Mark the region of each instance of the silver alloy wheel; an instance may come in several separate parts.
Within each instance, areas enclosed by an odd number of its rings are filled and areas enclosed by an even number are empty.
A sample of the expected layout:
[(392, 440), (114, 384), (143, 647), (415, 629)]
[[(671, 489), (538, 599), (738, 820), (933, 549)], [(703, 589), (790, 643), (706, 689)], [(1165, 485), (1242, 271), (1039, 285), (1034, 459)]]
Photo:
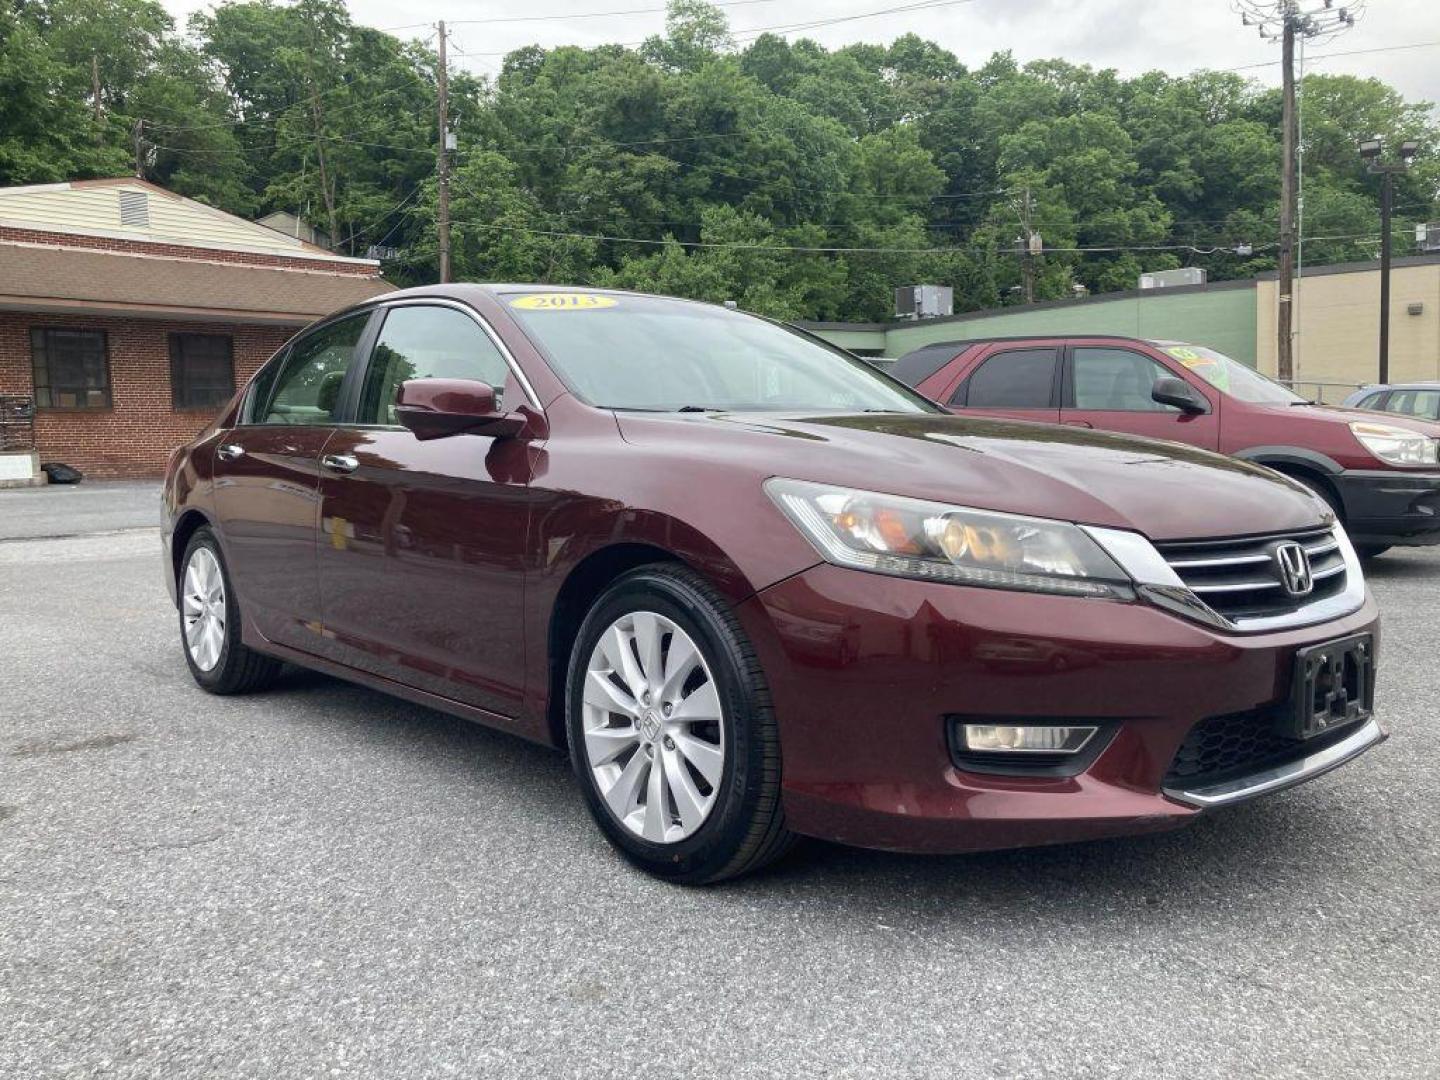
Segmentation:
[(200, 670), (207, 672), (213, 669), (219, 661), (224, 644), (226, 628), (226, 602), (223, 576), (217, 559), (210, 549), (204, 546), (195, 548), (186, 567), (182, 595), (182, 605), (185, 645), (192, 660)]
[(632, 833), (655, 843), (674, 843), (690, 837), (705, 822), (714, 804), (723, 773), (725, 746), (721, 704), (716, 684), (694, 640), (672, 620), (650, 611), (636, 611), (619, 616), (601, 636), (587, 662), (583, 698), (584, 755), (600, 793), (612, 812)]

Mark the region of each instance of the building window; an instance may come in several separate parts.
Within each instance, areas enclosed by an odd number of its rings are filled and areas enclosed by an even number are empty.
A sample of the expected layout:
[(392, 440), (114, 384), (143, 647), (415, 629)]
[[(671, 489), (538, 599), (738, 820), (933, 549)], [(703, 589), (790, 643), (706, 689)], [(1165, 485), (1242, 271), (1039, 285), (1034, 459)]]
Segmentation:
[(232, 340), (229, 336), (185, 333), (172, 333), (170, 339), (172, 402), (175, 409), (215, 409), (225, 404), (234, 393), (233, 354)]
[(31, 335), (35, 405), (41, 408), (89, 409), (110, 407), (112, 403), (107, 353), (106, 335), (103, 331), (54, 328), (32, 328)]

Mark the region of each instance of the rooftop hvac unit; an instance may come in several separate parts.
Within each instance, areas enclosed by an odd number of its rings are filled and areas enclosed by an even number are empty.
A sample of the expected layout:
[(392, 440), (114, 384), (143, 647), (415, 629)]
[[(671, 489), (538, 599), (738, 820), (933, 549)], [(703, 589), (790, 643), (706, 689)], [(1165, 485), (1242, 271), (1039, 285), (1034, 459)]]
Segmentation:
[(1433, 253), (1440, 252), (1440, 223), (1417, 224), (1415, 228), (1417, 248), (1424, 253)]
[(895, 295), (895, 309), (897, 317), (908, 319), (922, 319), (953, 315), (953, 287), (933, 285), (916, 285), (897, 288)]
[(1141, 290), (1170, 288), (1188, 286), (1204, 285), (1207, 281), (1207, 270), (1196, 267), (1183, 268), (1140, 275), (1139, 286)]

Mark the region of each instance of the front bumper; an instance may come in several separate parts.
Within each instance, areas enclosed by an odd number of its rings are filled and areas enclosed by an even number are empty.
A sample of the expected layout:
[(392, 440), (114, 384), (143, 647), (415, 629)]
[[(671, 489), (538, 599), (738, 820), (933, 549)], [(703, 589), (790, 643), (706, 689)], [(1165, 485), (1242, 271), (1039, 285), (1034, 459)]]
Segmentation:
[[(1203, 718), (1255, 710), (1288, 697), (1294, 651), (1302, 645), (1378, 629), (1373, 598), (1351, 615), (1317, 626), (1259, 635), (1224, 635), (1149, 606), (917, 582), (821, 565), (760, 592), (736, 609), (767, 674), (780, 729), (787, 824), (798, 832), (860, 846), (924, 852), (975, 851), (1159, 831), (1184, 825), (1205, 809), (1297, 783), (1343, 763), (1384, 737), (1379, 727), (1321, 760), (1221, 792), (1164, 790), (1166, 773), (1190, 729)], [(1090, 764), (1076, 775), (1002, 775), (969, 771), (957, 765), (947, 741), (947, 717), (956, 716), (1100, 720), (1114, 726), (1114, 735)]]
[(1343, 502), (1348, 533), (1355, 544), (1384, 545), (1427, 545), (1440, 543), (1440, 473), (1412, 473), (1395, 470), (1347, 470), (1331, 477)]

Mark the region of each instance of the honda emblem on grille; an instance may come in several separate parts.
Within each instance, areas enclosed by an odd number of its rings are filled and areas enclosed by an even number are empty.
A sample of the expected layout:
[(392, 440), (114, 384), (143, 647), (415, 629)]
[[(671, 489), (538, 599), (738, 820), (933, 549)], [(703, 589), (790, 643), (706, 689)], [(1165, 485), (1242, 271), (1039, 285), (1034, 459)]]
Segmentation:
[(1282, 585), (1289, 595), (1297, 597), (1309, 594), (1313, 588), (1313, 576), (1308, 554), (1302, 545), (1293, 541), (1287, 541), (1276, 546), (1274, 553)]

